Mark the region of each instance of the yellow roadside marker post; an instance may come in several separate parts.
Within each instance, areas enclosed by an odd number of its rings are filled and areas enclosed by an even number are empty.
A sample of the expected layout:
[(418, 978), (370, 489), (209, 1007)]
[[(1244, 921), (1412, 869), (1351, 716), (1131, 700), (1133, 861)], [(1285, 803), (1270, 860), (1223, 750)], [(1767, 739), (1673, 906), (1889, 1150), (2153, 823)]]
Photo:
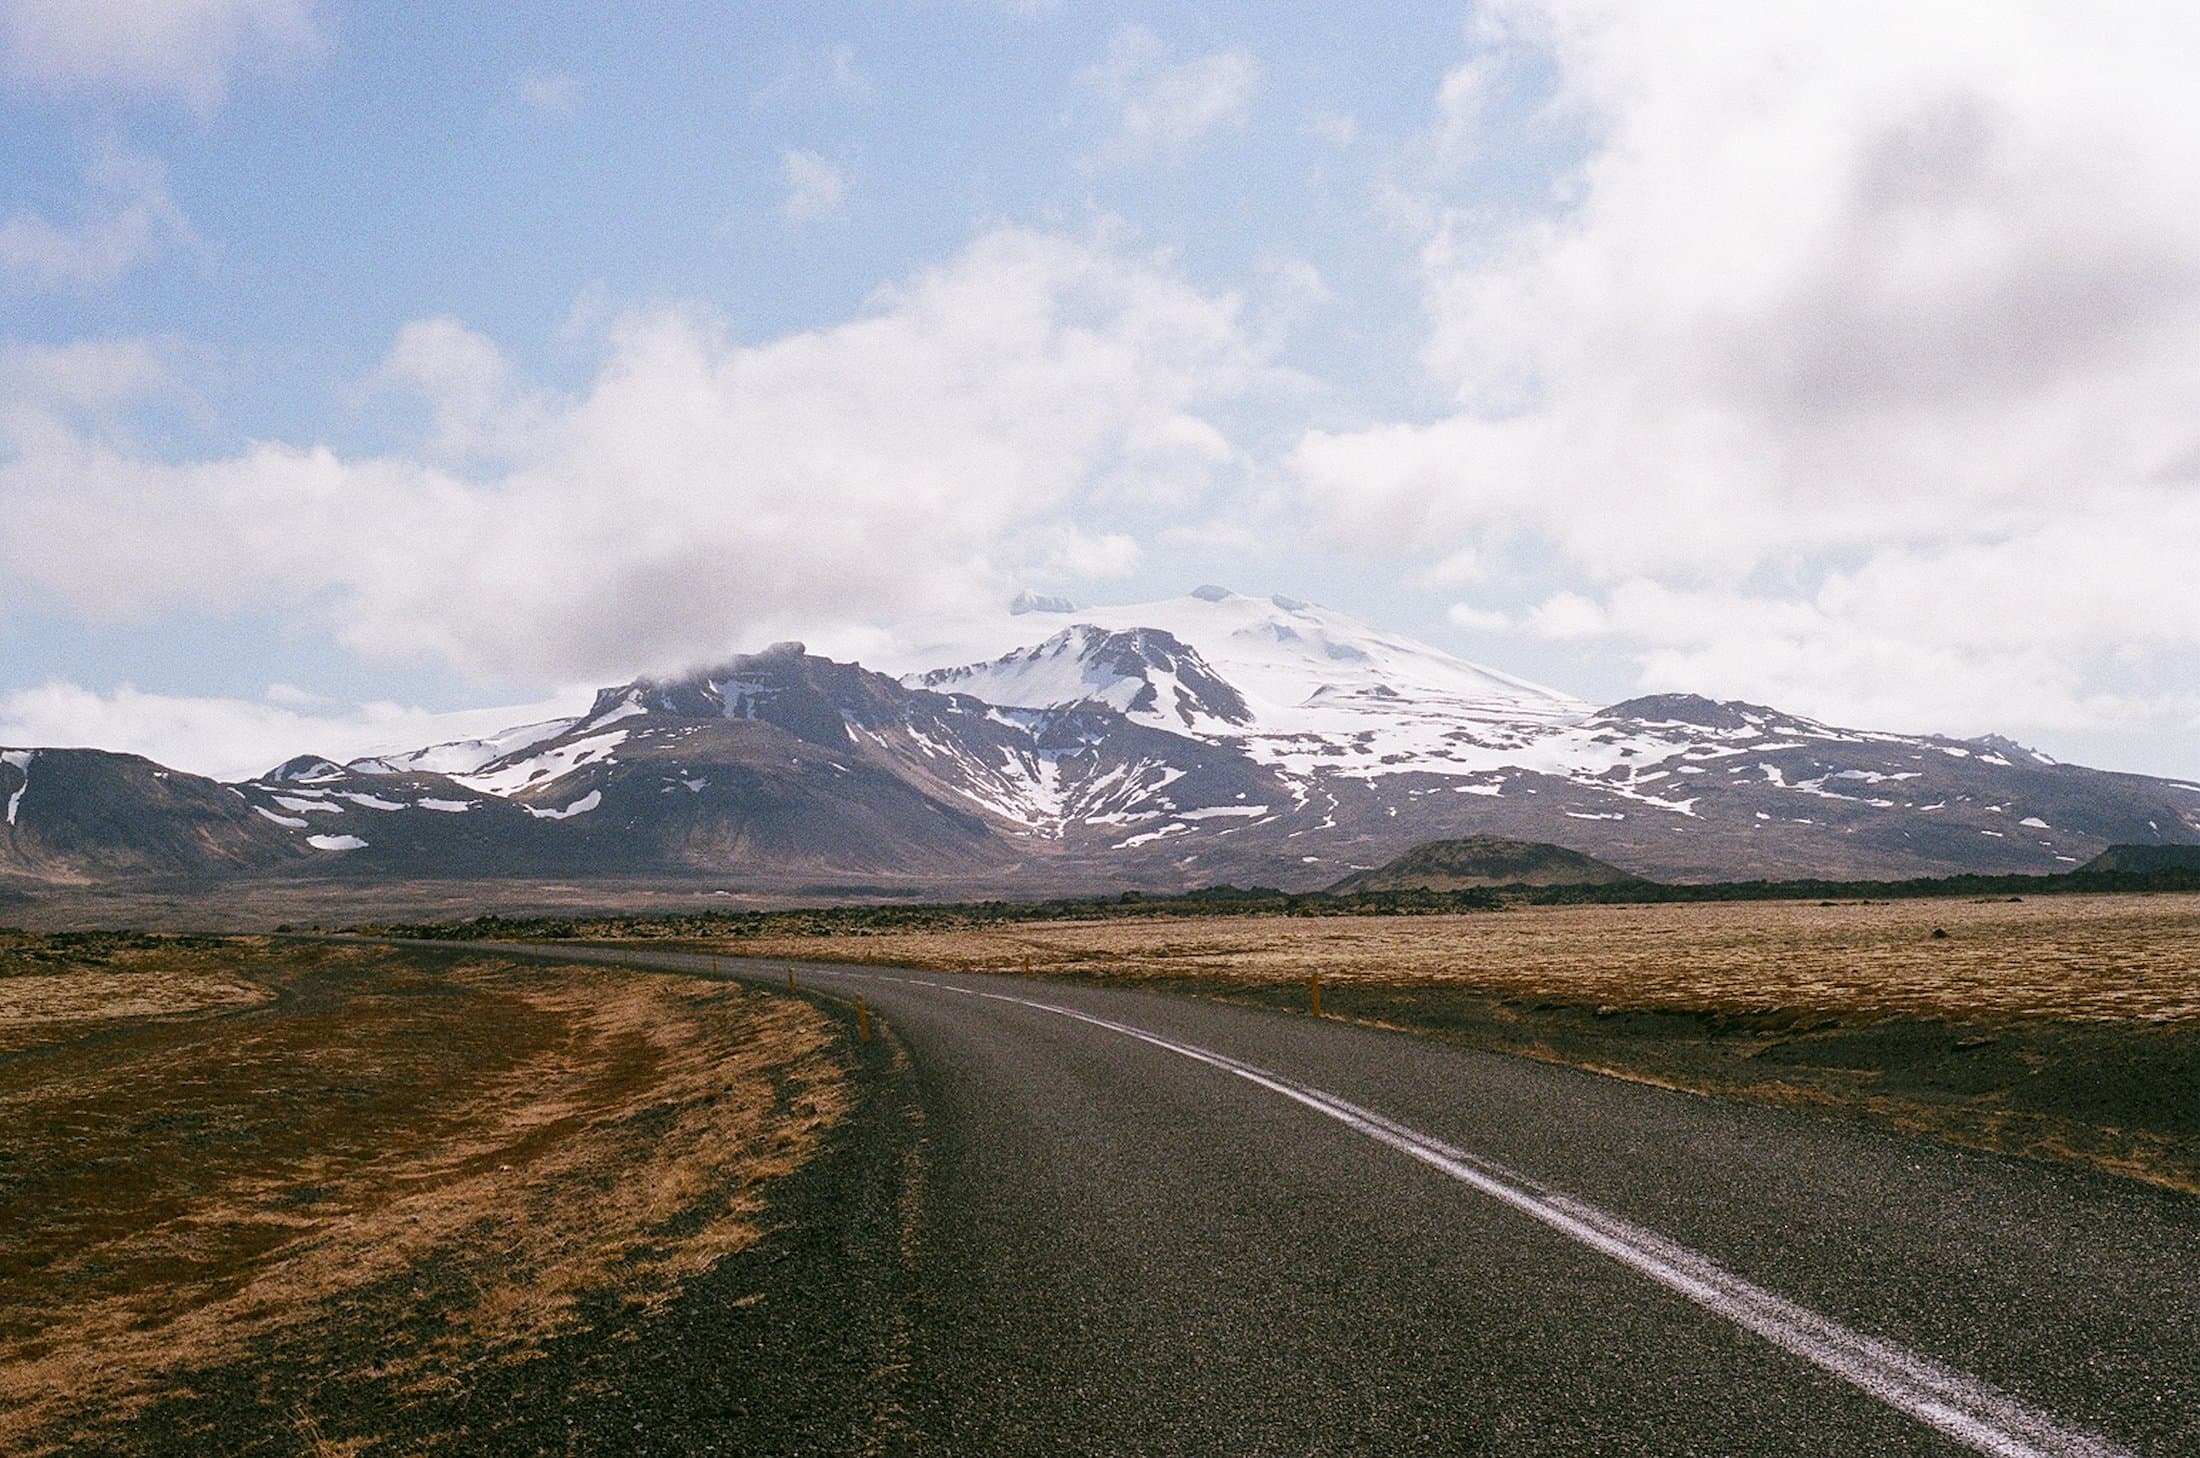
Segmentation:
[(871, 1039), (870, 1020), (866, 1003), (859, 994), (856, 1001), (859, 1041), (867, 1044)]
[(787, 981), (788, 991), (791, 993), (796, 990), (794, 969), (790, 966), (787, 970)]
[(1318, 974), (1309, 976), (1310, 1015), (1317, 1018), (1322, 1016), (1320, 983)]

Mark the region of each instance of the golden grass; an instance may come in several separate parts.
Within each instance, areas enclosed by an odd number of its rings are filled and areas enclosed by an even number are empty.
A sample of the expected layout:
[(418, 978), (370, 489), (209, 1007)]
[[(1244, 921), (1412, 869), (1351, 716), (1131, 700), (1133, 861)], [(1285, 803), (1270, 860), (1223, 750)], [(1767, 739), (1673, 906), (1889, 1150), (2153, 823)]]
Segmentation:
[(1439, 916), (1295, 918), (1233, 917), (1031, 923), (946, 932), (881, 932), (873, 935), (742, 939), (715, 947), (724, 954), (912, 965), (952, 970), (1098, 976), (1114, 979), (1201, 979), (1227, 985), (1302, 981), (1312, 973), (1334, 982), (1426, 983), (1617, 1008), (1745, 1012), (1793, 1011), (1951, 1019), (2025, 1018), (2166, 1024), (2200, 1021), (2200, 896), (2060, 897), (2013, 902), (1747, 903), (1540, 907)]
[[(309, 1347), (367, 1307), (411, 1337), (357, 1365), (395, 1392), (431, 1400), (483, 1363), (524, 1361), (605, 1298), (648, 1308), (757, 1237), (763, 1185), (805, 1161), (852, 1097), (830, 1023), (807, 1004), (689, 980), (606, 969), (527, 966), (479, 954), (437, 971), (381, 950), (233, 948), (225, 952), (149, 953), (100, 970), (1, 979), (0, 1025), (26, 1052), (0, 1070), (0, 1168), (30, 1171), (0, 1213), (0, 1451), (65, 1451), (73, 1435), (127, 1419), (192, 1375), (291, 1344)], [(311, 1409), (298, 1409), (296, 1435), (313, 1452), (356, 1451), (357, 1440), (330, 1441)], [(73, 988), (9, 987), (76, 976)], [(103, 1036), (83, 1037), (104, 1006)]]
[(31, 1043), (48, 1033), (42, 1025), (173, 1017), (230, 1010), (266, 1002), (273, 996), (269, 989), (216, 972), (169, 969), (126, 973), (88, 970), (66, 973), (24, 973), (0, 978), (0, 1047)]
[(1150, 918), (1003, 924), (973, 929), (728, 940), (710, 949), (726, 954), (911, 965), (950, 970), (1088, 978), (1305, 1008), (1309, 976), (1322, 979), (1325, 1012), (1678, 1090), (1850, 1115), (1963, 1146), (2076, 1165), (2200, 1194), (2200, 1111), (2192, 1075), (2200, 1045), (2200, 897), (2186, 896), (1534, 907), (1443, 916)]

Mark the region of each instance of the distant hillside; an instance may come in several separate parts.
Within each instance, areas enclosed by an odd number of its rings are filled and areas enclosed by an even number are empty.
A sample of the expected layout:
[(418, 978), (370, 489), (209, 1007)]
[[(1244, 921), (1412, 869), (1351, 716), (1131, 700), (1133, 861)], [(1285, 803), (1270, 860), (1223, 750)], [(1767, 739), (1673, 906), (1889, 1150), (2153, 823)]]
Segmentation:
[(2200, 845), (2158, 844), (2118, 844), (2110, 847), (2079, 868), (2075, 875), (2094, 875), (2116, 873), (2131, 875), (2146, 875), (2175, 871), (2200, 872)]
[(1330, 888), (1336, 895), (1421, 890), (1440, 892), (1507, 886), (1598, 886), (1630, 884), (1641, 879), (1592, 857), (1548, 843), (1479, 835), (1422, 844), (1380, 867), (1347, 876)]
[(140, 876), (206, 876), (277, 871), (308, 859), (313, 853), (236, 791), (215, 781), (166, 768), (139, 756), (86, 749), (0, 749), (0, 877), (47, 884), (87, 883)]

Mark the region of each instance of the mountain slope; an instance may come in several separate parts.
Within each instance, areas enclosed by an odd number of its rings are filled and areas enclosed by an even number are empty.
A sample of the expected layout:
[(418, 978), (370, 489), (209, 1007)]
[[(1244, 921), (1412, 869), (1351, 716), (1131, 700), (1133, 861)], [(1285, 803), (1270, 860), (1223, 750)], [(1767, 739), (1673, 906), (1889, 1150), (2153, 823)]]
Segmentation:
[(76, 747), (0, 750), (0, 875), (40, 882), (71, 883), (143, 876), (202, 877), (279, 869), (306, 858), (310, 851), (261, 815), (235, 790), (205, 778), (171, 770), (138, 756)]
[(920, 724), (949, 711), (943, 701), (912, 708), (912, 696), (890, 678), (807, 655), (799, 644), (783, 644), (677, 680), (645, 680), (602, 691), (587, 714), (503, 736), (352, 764), (348, 770), (379, 779), (395, 766), (434, 763), (452, 766), (448, 781), (487, 810), (499, 806), (524, 819), (552, 862), (578, 872), (907, 873), (912, 866), (942, 875), (997, 866), (1015, 857), (967, 798), (941, 794), (900, 762)]

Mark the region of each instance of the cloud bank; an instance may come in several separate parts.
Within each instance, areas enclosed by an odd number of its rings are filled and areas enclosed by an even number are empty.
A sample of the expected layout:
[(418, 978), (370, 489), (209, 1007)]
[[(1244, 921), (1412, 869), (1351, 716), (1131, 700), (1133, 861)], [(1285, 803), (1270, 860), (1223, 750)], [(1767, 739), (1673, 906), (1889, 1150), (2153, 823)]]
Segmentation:
[[(1483, 10), (1474, 52), (1441, 88), (1429, 150), (1456, 169), (1420, 198), (1426, 368), (1452, 401), (1440, 417), (1305, 436), (1291, 465), (1333, 531), (1376, 553), (1542, 555), (1577, 586), (1527, 625), (1607, 638), (1637, 655), (1646, 685), (1747, 694), (1822, 713), (1984, 726), (2017, 713), (2045, 725), (2099, 715), (2108, 678), (2167, 679), (2200, 648), (2191, 563), (2200, 559), (2200, 102), (2189, 81), (2200, 17), (2152, 6), (1708, 6), (1676, 0), (1504, 0)], [(1468, 184), (1495, 142), (1496, 99), (1546, 72), (1557, 80), (1521, 142), (1573, 150), (1546, 206), (1495, 215)], [(2176, 718), (2192, 704), (2170, 693), (2124, 707)]]
[(585, 712), (587, 693), (568, 693), (541, 702), (443, 713), (387, 702), (339, 707), (278, 684), (261, 700), (144, 693), (128, 686), (100, 694), (60, 680), (0, 695), (0, 744), (48, 747), (88, 746), (142, 755), (164, 765), (227, 780), (253, 777), (300, 753), (317, 753), (339, 761), (490, 734), (509, 727)]
[(313, 59), (327, 42), (324, 26), (313, 0), (0, 0), (0, 53), (8, 73), (19, 83), (52, 93), (103, 92), (167, 97), (204, 112), (219, 106), (239, 71), (281, 70)]
[[(144, 452), (95, 413), (23, 386), (0, 406), (0, 497), (10, 502), (10, 530), (0, 534), (0, 606), (33, 604), (95, 621), (144, 621), (172, 611), (273, 608), (378, 661), (439, 660), (486, 681), (565, 682), (680, 666), (764, 641), (992, 600), (1027, 575), (1078, 581), (1117, 573), (1136, 561), (1135, 521), (1192, 510), (1243, 464), (1211, 413), (1265, 386), (1272, 372), (1234, 297), (1202, 294), (1159, 259), (1110, 241), (1008, 228), (985, 233), (952, 260), (883, 290), (849, 323), (750, 344), (688, 309), (629, 313), (609, 329), (596, 373), (576, 395), (554, 395), (519, 379), (498, 347), (453, 319), (422, 320), (401, 331), (374, 383), (423, 396), (433, 423), (414, 451), (353, 458), (319, 445), (265, 440), (224, 458), (172, 461)], [(151, 386), (141, 354), (119, 346), (79, 368), (94, 392)]]

